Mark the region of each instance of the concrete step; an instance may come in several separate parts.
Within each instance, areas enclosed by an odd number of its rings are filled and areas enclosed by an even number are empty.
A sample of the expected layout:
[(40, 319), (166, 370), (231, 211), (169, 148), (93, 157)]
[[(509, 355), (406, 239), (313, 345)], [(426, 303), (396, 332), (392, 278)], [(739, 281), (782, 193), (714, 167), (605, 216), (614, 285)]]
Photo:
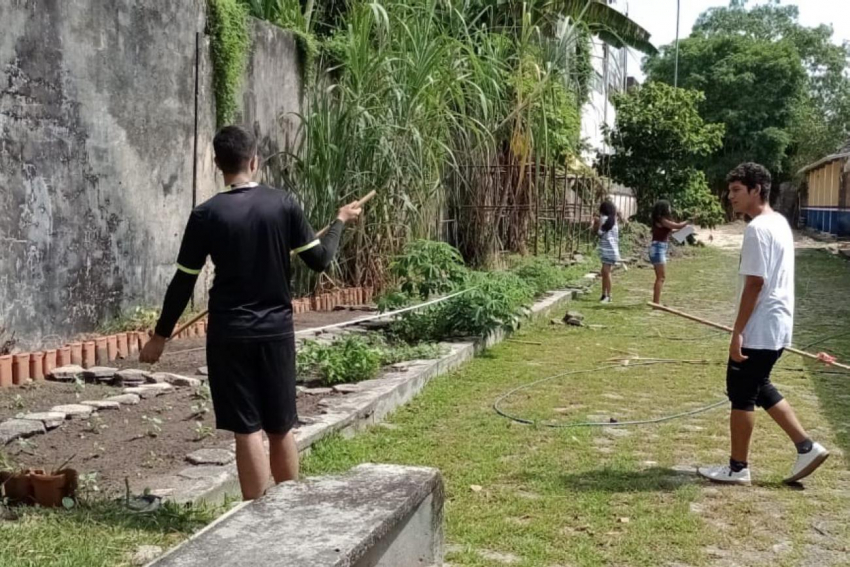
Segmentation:
[(311, 478), (301, 482), (283, 483), (272, 488), (261, 499), (239, 505), (184, 543), (152, 563), (150, 567), (229, 567), (233, 566), (330, 567), (422, 567), (442, 564), (443, 550), (442, 514), (444, 498), (442, 479), (438, 469), (392, 465), (363, 464), (343, 475)]

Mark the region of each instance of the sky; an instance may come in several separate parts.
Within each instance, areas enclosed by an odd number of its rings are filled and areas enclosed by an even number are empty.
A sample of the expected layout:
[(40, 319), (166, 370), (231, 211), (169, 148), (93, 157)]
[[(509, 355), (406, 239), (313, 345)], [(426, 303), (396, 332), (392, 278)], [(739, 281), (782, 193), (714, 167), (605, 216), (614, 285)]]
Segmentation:
[[(628, 16), (651, 33), (651, 42), (658, 47), (671, 43), (676, 39), (676, 0), (618, 0), (616, 7), (622, 11), (628, 10)], [(782, 5), (798, 5), (800, 12), (800, 22), (804, 25), (812, 27), (825, 23), (833, 26), (834, 32), (833, 39), (837, 44), (845, 40), (850, 41), (850, 19), (845, 12), (843, 17), (838, 14), (844, 10), (837, 7), (844, 0), (811, 0), (793, 1), (783, 0)], [(687, 37), (698, 16), (709, 7), (728, 6), (728, 0), (681, 0), (680, 21), (680, 37)], [(642, 82), (643, 76), (639, 69), (642, 57), (641, 53), (633, 52), (629, 60), (629, 74), (638, 77)], [(750, 4), (758, 4), (763, 2), (751, 0)]]

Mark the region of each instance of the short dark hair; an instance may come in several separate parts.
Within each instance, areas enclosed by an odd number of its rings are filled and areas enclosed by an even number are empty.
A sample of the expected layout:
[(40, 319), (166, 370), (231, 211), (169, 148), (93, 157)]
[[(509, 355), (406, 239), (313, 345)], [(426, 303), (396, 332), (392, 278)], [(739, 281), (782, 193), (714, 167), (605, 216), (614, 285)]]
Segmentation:
[(759, 164), (751, 162), (745, 162), (736, 167), (728, 173), (726, 179), (727, 183), (739, 182), (745, 186), (750, 190), (760, 187), (760, 196), (763, 202), (769, 199), (771, 187), (771, 174), (765, 167)]
[(250, 129), (239, 125), (229, 125), (220, 129), (216, 134), (213, 141), (215, 156), (218, 166), (224, 174), (235, 174), (246, 170), (250, 161), (257, 152), (257, 143), (256, 138)]

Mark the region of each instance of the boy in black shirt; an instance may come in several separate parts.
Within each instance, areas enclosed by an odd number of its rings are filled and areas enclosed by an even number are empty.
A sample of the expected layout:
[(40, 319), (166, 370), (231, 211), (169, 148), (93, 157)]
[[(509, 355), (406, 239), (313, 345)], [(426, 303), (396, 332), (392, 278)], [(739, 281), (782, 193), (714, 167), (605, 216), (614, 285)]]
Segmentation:
[[(227, 189), (194, 209), (186, 227), (177, 262), (177, 271), (165, 295), (163, 309), (154, 334), (140, 355), (140, 362), (158, 362), (166, 342), (191, 297), (197, 278), (209, 254), (215, 267), (215, 279), (209, 294), (209, 315), (207, 361), (217, 428), (235, 433), (237, 466), (243, 498), (247, 500), (262, 496), (268, 483), (269, 467), (276, 482), (298, 479), (298, 450), (291, 430), (297, 423), (295, 379), (295, 349), (290, 290), (290, 251), (298, 254), (315, 272), (326, 269), (335, 255), (345, 223), (360, 216), (356, 202), (342, 207), (326, 235), (319, 240), (291, 193), (251, 182), (258, 169), (257, 144), (252, 132), (240, 126), (224, 126), (213, 140), (216, 166), (222, 171)], [(265, 431), (269, 439), (270, 457), (267, 463), (261, 432)]]

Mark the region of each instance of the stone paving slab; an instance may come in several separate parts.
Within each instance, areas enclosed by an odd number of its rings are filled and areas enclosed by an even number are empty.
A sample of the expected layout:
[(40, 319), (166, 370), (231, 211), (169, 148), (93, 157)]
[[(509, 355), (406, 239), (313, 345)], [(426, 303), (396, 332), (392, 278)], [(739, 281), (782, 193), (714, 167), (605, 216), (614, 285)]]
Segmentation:
[(67, 419), (75, 419), (88, 418), (93, 413), (94, 409), (93, 407), (87, 405), (77, 404), (68, 404), (64, 405), (59, 405), (50, 409), (51, 412), (65, 413)]
[(15, 440), (30, 437), (34, 435), (45, 433), (45, 428), (42, 422), (34, 420), (18, 419), (11, 419), (0, 423), (0, 446), (5, 445)]
[(49, 430), (59, 426), (66, 420), (66, 414), (63, 412), (47, 411), (49, 412), (35, 412), (20, 416), (20, 419), (39, 421)]
[(283, 483), (272, 488), (262, 498), (237, 507), (178, 547), (150, 565), (157, 567), (208, 567), (212, 565), (231, 565), (337, 567), (357, 565), (383, 565), (404, 566), (442, 564), (442, 521), (443, 487), (440, 472), (434, 468), (363, 464), (342, 475), (309, 478), (297, 483)]

